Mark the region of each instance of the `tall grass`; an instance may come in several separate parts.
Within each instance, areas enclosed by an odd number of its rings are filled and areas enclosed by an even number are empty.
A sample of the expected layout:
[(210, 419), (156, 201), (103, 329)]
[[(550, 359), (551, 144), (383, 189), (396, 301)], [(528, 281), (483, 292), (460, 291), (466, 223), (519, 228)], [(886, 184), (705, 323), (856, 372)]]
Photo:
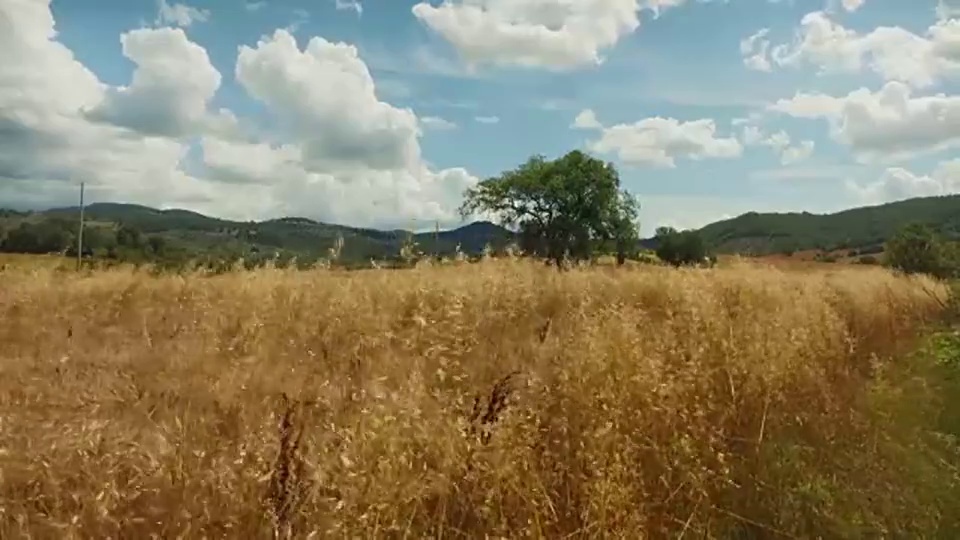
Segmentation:
[(940, 488), (948, 480), (938, 456), (924, 457), (924, 417), (908, 402), (896, 359), (915, 345), (920, 326), (938, 316), (947, 290), (921, 278), (901, 278), (875, 268), (793, 273), (745, 266), (705, 271), (652, 268), (575, 270), (561, 274), (524, 261), (507, 260), (446, 268), (358, 272), (271, 270), (213, 276), (156, 276), (120, 270), (78, 275), (44, 269), (0, 272), (0, 538), (298, 537), (737, 537), (917, 537), (934, 534), (948, 509)]

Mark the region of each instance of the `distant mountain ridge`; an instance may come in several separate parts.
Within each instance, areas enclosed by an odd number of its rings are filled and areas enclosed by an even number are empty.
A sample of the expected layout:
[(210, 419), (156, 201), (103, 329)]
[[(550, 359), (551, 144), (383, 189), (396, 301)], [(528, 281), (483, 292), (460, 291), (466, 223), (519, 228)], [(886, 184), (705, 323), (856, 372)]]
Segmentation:
[[(410, 235), (424, 253), (452, 255), (459, 245), (464, 254), (479, 254), (487, 244), (500, 249), (516, 238), (515, 234), (502, 226), (486, 221), (473, 222), (454, 229), (416, 233), (402, 230), (380, 230), (325, 223), (302, 217), (286, 217), (254, 222), (242, 222), (217, 218), (182, 209), (160, 210), (140, 205), (117, 203), (94, 203), (84, 209), (90, 224), (125, 224), (151, 235), (158, 235), (185, 246), (202, 250), (229, 246), (240, 251), (273, 249), (306, 254), (323, 255), (342, 237), (344, 241), (343, 257), (355, 260), (395, 256)], [(926, 224), (948, 238), (960, 239), (960, 194), (935, 197), (917, 198), (873, 206), (854, 208), (831, 214), (749, 212), (738, 217), (709, 224), (699, 230), (707, 244), (716, 252), (761, 255), (809, 250), (876, 250), (900, 228), (914, 222)], [(76, 219), (78, 207), (69, 207), (29, 213), (0, 210), (0, 226), (17, 220)], [(641, 248), (655, 249), (657, 244), (655, 237), (638, 241)]]
[[(455, 229), (417, 233), (404, 230), (389, 231), (325, 223), (302, 217), (287, 217), (258, 221), (242, 222), (207, 216), (193, 211), (178, 209), (161, 210), (136, 204), (112, 203), (94, 203), (84, 208), (87, 221), (123, 224), (134, 227), (147, 234), (158, 235), (202, 249), (222, 241), (236, 242), (263, 250), (276, 249), (304, 253), (325, 254), (341, 236), (344, 240), (343, 257), (350, 259), (380, 258), (396, 254), (410, 235), (424, 252), (446, 255), (455, 253), (458, 248), (465, 253), (478, 254), (488, 244), (494, 247), (501, 247), (513, 240), (514, 234), (505, 228), (490, 222), (474, 222)], [(76, 219), (79, 207), (63, 207), (32, 213), (34, 217)]]

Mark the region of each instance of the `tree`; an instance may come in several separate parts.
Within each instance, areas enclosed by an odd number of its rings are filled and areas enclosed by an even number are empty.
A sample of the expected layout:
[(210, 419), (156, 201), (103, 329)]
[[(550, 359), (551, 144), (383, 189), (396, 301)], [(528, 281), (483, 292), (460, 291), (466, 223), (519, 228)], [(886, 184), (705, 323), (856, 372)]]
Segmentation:
[(657, 247), (656, 254), (661, 260), (676, 267), (703, 263), (707, 256), (707, 251), (705, 243), (699, 233), (691, 230), (679, 231), (671, 227), (659, 227), (656, 232)]
[(579, 151), (573, 151), (551, 162), (542, 156), (534, 156), (517, 168), (485, 180), (467, 191), (460, 212), (465, 217), (480, 212), (488, 212), (497, 216), (504, 225), (518, 228), (521, 248), (528, 254), (545, 258), (562, 268), (563, 259), (588, 260), (598, 245), (614, 241), (624, 253), (637, 236), (635, 221), (638, 213), (638, 202), (620, 187), (619, 175), (614, 166)]
[(51, 221), (35, 223), (22, 223), (16, 228), (9, 231), (3, 243), (3, 251), (21, 253), (39, 254), (61, 252), (72, 244), (72, 234), (63, 228), (62, 223)]
[(135, 227), (123, 224), (118, 228), (116, 235), (117, 243), (120, 247), (135, 249), (139, 249), (144, 247), (143, 233)]
[(162, 255), (165, 250), (166, 246), (166, 242), (164, 238), (160, 236), (150, 236), (147, 241), (151, 252), (155, 255)]
[(923, 224), (915, 223), (904, 227), (892, 238), (886, 243), (885, 256), (885, 261), (888, 266), (910, 274), (919, 273), (925, 273), (940, 277), (947, 277), (949, 270), (946, 259), (945, 246), (933, 230)]

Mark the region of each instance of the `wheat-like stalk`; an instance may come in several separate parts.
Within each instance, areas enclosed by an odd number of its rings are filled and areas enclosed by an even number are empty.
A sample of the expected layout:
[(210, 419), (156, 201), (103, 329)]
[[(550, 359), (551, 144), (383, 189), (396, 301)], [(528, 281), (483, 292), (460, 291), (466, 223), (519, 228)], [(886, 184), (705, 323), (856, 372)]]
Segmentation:
[(426, 264), (398, 272), (287, 269), (159, 275), (124, 267), (78, 274), (6, 263), (0, 297), (0, 537), (192, 538), (449, 537), (925, 537), (950, 510), (935, 488), (952, 477), (924, 459), (947, 455), (926, 451), (929, 415), (915, 412), (934, 397), (897, 359), (915, 346), (919, 331), (941, 314), (949, 293), (942, 284), (867, 267), (790, 271), (741, 262), (710, 270), (675, 270), (652, 265), (575, 267), (564, 273), (511, 256), (458, 265)]

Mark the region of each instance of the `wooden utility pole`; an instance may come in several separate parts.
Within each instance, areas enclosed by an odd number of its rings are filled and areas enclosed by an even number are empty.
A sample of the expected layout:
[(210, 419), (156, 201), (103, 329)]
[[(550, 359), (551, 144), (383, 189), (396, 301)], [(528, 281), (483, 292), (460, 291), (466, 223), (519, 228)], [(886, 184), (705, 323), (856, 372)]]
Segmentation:
[(84, 195), (85, 183), (81, 182), (80, 187), (80, 202), (79, 225), (78, 233), (77, 256), (77, 272), (81, 269), (82, 262), (83, 246), (84, 218)]

